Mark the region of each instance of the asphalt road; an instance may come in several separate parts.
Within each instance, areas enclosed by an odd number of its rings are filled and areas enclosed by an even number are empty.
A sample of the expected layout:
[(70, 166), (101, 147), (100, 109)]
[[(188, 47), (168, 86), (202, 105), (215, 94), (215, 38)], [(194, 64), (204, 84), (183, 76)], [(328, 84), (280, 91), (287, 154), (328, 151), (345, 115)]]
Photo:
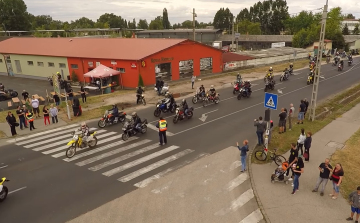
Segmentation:
[[(204, 154), (211, 154), (222, 150), (246, 138), (250, 140), (251, 145), (255, 145), (255, 129), (253, 125), (253, 119), (264, 115), (264, 84), (262, 80), (253, 81), (253, 93), (251, 98), (238, 100), (232, 93), (232, 86), (219, 91), (221, 100), (219, 105), (210, 105), (204, 108), (201, 104), (195, 105), (194, 117), (190, 120), (181, 121), (175, 125), (172, 120), (171, 114), (165, 114), (169, 124), (168, 129), (172, 136), (168, 137), (168, 146), (175, 146), (167, 152), (139, 161), (137, 154), (129, 155), (117, 161), (117, 165), (112, 166), (108, 163), (101, 166), (104, 161), (108, 162), (115, 153), (100, 157), (100, 152), (108, 152), (107, 147), (120, 142), (121, 125), (117, 125), (106, 128), (99, 136), (104, 135), (99, 141), (97, 148), (80, 152), (71, 160), (64, 160), (64, 153), (61, 148), (71, 137), (68, 133), (72, 128), (30, 136), (26, 139), (0, 147), (0, 175), (8, 177), (11, 181), (6, 184), (11, 192), (6, 202), (1, 204), (0, 213), (3, 222), (64, 222), (114, 199), (137, 189), (140, 184), (161, 171), (170, 172), (199, 158)], [(358, 57), (351, 68), (345, 64), (344, 71), (338, 72), (336, 68), (330, 65), (324, 65), (322, 69), (324, 78), (320, 80), (320, 86), (318, 100), (322, 100), (351, 86), (360, 81), (359, 71), (360, 67)], [(306, 80), (309, 70), (298, 71), (289, 80), (282, 83), (278, 81), (274, 93), (280, 88), (283, 94), (279, 94), (279, 108), (286, 107), (292, 102), (297, 108), (301, 99), (306, 98), (310, 99), (312, 85), (306, 86)], [(147, 150), (142, 151), (143, 155), (153, 156), (150, 150), (160, 152), (161, 148), (154, 145), (158, 143), (157, 132), (149, 128), (147, 133), (132, 141), (125, 143), (121, 150), (117, 151), (118, 154), (124, 153), (125, 149), (131, 151), (129, 145), (147, 145)], [(142, 110), (138, 112), (141, 118), (146, 118), (154, 126), (157, 120), (153, 115), (154, 108)], [(272, 117), (276, 122), (279, 110), (272, 112)], [(204, 113), (209, 113), (205, 121), (200, 120)], [(88, 153), (96, 154), (97, 158), (86, 157)], [(50, 149), (59, 151), (47, 152), (50, 143), (54, 146)], [(97, 128), (97, 123), (89, 123), (90, 127)], [(192, 104), (189, 97), (188, 104)], [(120, 169), (113, 169), (121, 165)]]

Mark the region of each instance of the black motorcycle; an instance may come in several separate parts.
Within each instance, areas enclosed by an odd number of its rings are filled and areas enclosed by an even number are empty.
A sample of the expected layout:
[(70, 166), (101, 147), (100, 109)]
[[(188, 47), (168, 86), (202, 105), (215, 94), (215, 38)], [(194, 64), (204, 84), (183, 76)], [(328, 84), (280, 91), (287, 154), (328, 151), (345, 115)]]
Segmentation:
[(242, 97), (248, 98), (250, 97), (252, 92), (250, 88), (249, 88), (247, 92), (245, 89), (246, 88), (241, 88), (237, 97), (238, 100), (241, 100)]
[(111, 125), (119, 123), (124, 123), (126, 118), (126, 113), (124, 112), (119, 112), (119, 114), (116, 118), (113, 114), (113, 111), (111, 110), (106, 110), (103, 117), (98, 121), (98, 126), (101, 128), (103, 128), (109, 125)]
[(10, 99), (18, 96), (18, 92), (17, 92), (12, 89), (8, 89), (3, 91), (5, 93), (0, 97), (6, 97), (6, 99)]
[(353, 62), (352, 60), (348, 60), (348, 66), (351, 66)]
[(183, 110), (183, 109), (176, 108), (176, 114), (173, 119), (173, 123), (176, 124), (180, 119), (180, 121), (186, 119), (191, 119), (193, 115), (193, 107), (189, 107), (187, 110), (187, 116), (185, 113)]
[(192, 101), (192, 103), (195, 104), (199, 101), (202, 100), (200, 101), (204, 100), (204, 98), (200, 92), (198, 92), (193, 96)]
[(275, 85), (275, 81), (273, 80), (266, 79), (265, 82), (265, 86), (264, 91), (266, 92), (268, 90), (274, 90)]
[(143, 120), (141, 124), (141, 130), (134, 130), (133, 121), (131, 119), (127, 119), (122, 129), (123, 130), (122, 139), (124, 141), (128, 140), (129, 138), (129, 137), (137, 135), (138, 133), (145, 134), (147, 131), (147, 125), (148, 123), (146, 119)]
[(280, 82), (284, 81), (289, 79), (289, 72), (288, 71), (284, 71), (280, 76)]
[(142, 93), (141, 95), (137, 95), (138, 99), (137, 100), (137, 104), (140, 104), (138, 103), (145, 105), (146, 105), (146, 101), (144, 96)]

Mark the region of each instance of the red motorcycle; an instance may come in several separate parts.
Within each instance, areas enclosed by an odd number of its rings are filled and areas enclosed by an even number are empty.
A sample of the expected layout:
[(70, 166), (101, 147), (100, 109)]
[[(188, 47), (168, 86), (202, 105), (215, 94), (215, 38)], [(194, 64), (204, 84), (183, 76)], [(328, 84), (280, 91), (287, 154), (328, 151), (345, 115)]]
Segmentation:
[(182, 109), (176, 108), (176, 114), (173, 119), (173, 123), (176, 124), (179, 120), (183, 120), (187, 118), (187, 119), (191, 119), (193, 115), (193, 107), (189, 107), (187, 113), (187, 115), (185, 115), (185, 113)]
[(234, 94), (235, 94), (240, 91), (240, 90), (244, 85), (244, 83), (242, 82), (236, 82), (234, 86), (233, 93)]

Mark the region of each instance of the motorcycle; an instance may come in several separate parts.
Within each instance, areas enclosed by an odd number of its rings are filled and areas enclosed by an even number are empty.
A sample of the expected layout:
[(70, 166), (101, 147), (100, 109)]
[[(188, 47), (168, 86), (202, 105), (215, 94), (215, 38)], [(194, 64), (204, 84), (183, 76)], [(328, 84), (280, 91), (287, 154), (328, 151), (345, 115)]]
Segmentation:
[(177, 106), (176, 103), (174, 103), (169, 107), (171, 108), (167, 109), (167, 106), (165, 102), (165, 99), (161, 100), (160, 99), (156, 105), (156, 108), (154, 112), (154, 116), (157, 117), (159, 117), (161, 114), (161, 112), (166, 113), (169, 111), (172, 113), (174, 113)]
[(264, 91), (266, 92), (268, 90), (274, 90), (275, 85), (275, 81), (271, 81), (267, 79), (265, 81), (265, 86)]
[(76, 153), (76, 149), (79, 148), (86, 148), (86, 146), (89, 146), (89, 148), (92, 148), (96, 146), (98, 141), (95, 135), (96, 133), (96, 131), (90, 131), (89, 134), (88, 138), (87, 143), (83, 143), (83, 133), (80, 131), (73, 131), (71, 134), (73, 137), (71, 141), (67, 144), (69, 147), (66, 151), (66, 157), (68, 158), (72, 158)]
[(126, 115), (126, 113), (124, 112), (119, 112), (119, 116), (118, 117), (114, 117), (113, 115), (113, 111), (111, 110), (106, 110), (103, 117), (99, 120), (98, 125), (101, 128), (103, 128), (109, 125), (111, 125), (119, 123), (124, 123)]
[(200, 100), (204, 100), (204, 97), (200, 94), (202, 93), (198, 92), (193, 96), (192, 101), (192, 103), (195, 104)]
[(314, 80), (313, 76), (314, 77), (313, 71), (308, 75), (307, 81), (307, 85), (313, 84), (313, 80), (314, 82), (313, 78)]
[(4, 93), (11, 97), (12, 98), (17, 97), (18, 96), (18, 92), (13, 90), (14, 89), (8, 89), (3, 91), (5, 92)]
[(169, 86), (166, 84), (164, 84), (164, 85), (160, 90), (159, 92), (158, 89), (157, 89), (155, 84), (154, 86), (155, 88), (154, 89), (156, 93), (160, 96), (160, 95), (164, 95), (169, 92)]
[(287, 80), (288, 80), (289, 76), (289, 75), (288, 71), (283, 71), (285, 72), (281, 74), (280, 78), (280, 82)]
[(4, 182), (8, 182), (10, 180), (7, 180), (4, 176), (2, 179), (1, 177), (0, 184), (0, 202), (3, 202), (6, 198), (8, 194), (8, 189), (4, 184), (3, 186)]
[(243, 86), (243, 82), (236, 82), (234, 86), (233, 93), (234, 94), (235, 94), (240, 91), (240, 90)]
[(342, 71), (343, 70), (343, 66), (339, 63), (338, 67), (338, 71)]
[(238, 100), (241, 100), (242, 97), (247, 97), (248, 99), (251, 95), (251, 93), (252, 93), (250, 88), (249, 88), (247, 93), (245, 90), (245, 88), (241, 88), (237, 97)]
[(289, 68), (289, 74), (292, 75), (293, 75), (293, 68)]
[(193, 107), (189, 107), (187, 110), (187, 116), (185, 113), (182, 109), (176, 108), (176, 114), (173, 119), (173, 123), (176, 124), (180, 119), (180, 121), (186, 119), (184, 118), (191, 119), (193, 115)]
[(213, 97), (208, 94), (206, 94), (206, 96), (203, 101), (203, 107), (205, 107), (208, 103), (212, 103), (213, 102), (214, 104), (218, 104), (220, 101), (220, 97), (219, 99), (220, 94), (217, 93), (214, 97)]
[(47, 79), (51, 86), (53, 86), (53, 81), (52, 77), (48, 76), (50, 77), (47, 77)]
[(140, 103), (144, 105), (146, 105), (146, 101), (144, 96), (142, 93), (140, 96), (139, 94), (139, 99), (137, 103), (139, 104)]
[(328, 64), (330, 61), (330, 56), (326, 56), (326, 63)]
[[(130, 138), (128, 137), (135, 136), (138, 132), (139, 134), (139, 130), (134, 130), (133, 127), (132, 123), (132, 119), (126, 119), (126, 121), (122, 129), (123, 130), (122, 139), (124, 141), (128, 140)], [(147, 125), (148, 123), (146, 119), (144, 119), (141, 124), (141, 129), (140, 133), (144, 134), (145, 133), (147, 132)]]
[(348, 66), (351, 66), (353, 62), (352, 60), (348, 60)]

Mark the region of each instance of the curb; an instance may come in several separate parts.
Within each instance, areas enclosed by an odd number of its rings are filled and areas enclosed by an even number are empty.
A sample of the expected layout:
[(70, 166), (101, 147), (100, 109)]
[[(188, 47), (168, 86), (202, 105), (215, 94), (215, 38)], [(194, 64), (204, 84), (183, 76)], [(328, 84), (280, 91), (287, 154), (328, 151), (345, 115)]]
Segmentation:
[(266, 213), (259, 196), (256, 189), (255, 183), (253, 179), (253, 173), (251, 167), (251, 158), (253, 154), (253, 153), (257, 147), (258, 146), (254, 146), (254, 148), (249, 152), (247, 166), (248, 166), (248, 170), (250, 177), (251, 186), (257, 203), (260, 210), (263, 216), (266, 223), (271, 223), (271, 222)]

